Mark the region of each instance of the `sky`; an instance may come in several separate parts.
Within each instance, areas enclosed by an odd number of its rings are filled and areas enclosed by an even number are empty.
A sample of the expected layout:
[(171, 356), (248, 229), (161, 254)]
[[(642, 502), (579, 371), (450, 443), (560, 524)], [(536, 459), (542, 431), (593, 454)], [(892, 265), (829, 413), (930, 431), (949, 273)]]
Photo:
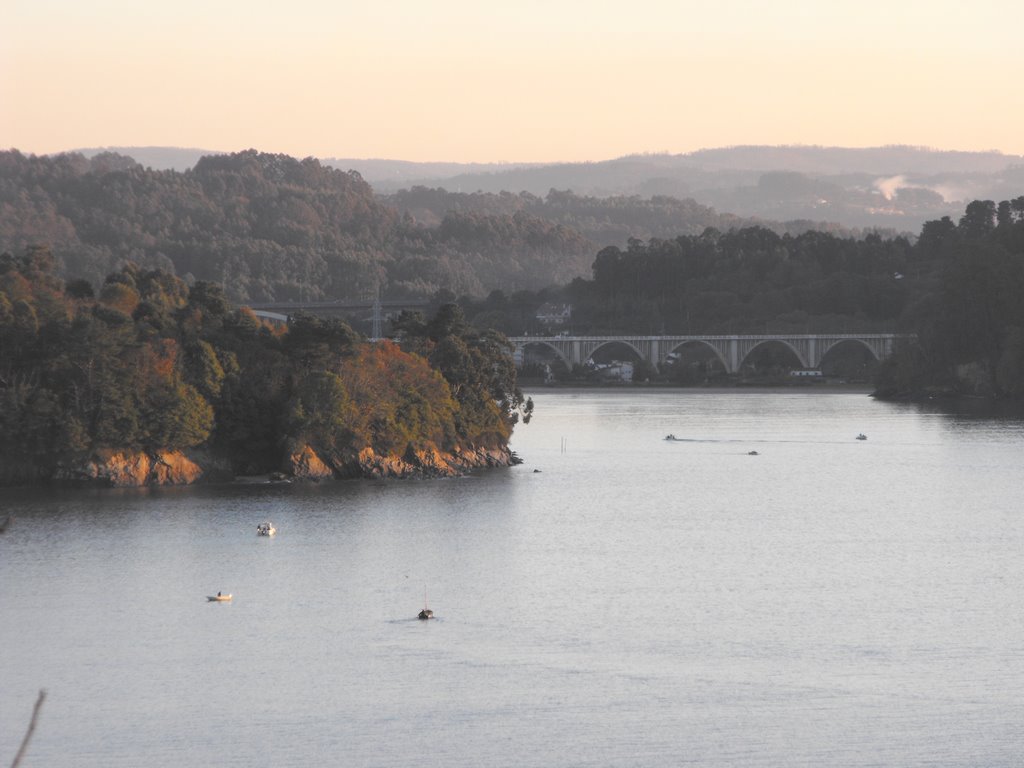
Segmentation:
[(864, 147), (903, 144), (950, 150), (995, 150), (1024, 156), (1024, 90), (1019, 79), (1024, 57), (1024, 4), (1018, 0), (484, 0), (165, 0), (3, 0), (0, 4), (0, 147), (38, 155), (88, 147), (174, 146), (232, 152), (250, 148), (296, 156), (472, 162), (581, 162), (652, 152), (683, 153), (705, 148), (750, 144)]

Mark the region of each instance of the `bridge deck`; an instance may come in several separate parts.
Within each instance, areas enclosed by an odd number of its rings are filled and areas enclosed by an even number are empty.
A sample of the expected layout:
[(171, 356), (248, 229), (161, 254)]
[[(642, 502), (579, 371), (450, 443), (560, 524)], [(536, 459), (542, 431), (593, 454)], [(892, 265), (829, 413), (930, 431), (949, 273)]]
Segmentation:
[(612, 343), (621, 343), (631, 348), (641, 359), (656, 365), (665, 362), (668, 355), (683, 346), (694, 343), (706, 346), (714, 352), (729, 373), (737, 372), (745, 360), (756, 347), (769, 342), (782, 343), (793, 351), (804, 368), (816, 369), (829, 349), (841, 343), (850, 342), (858, 343), (867, 348), (876, 359), (881, 360), (892, 353), (896, 341), (911, 336), (892, 333), (846, 333), (840, 334), (706, 334), (649, 336), (631, 335), (588, 336), (518, 336), (509, 338), (515, 349), (517, 365), (521, 365), (525, 346), (539, 344), (549, 347), (569, 366), (583, 364), (600, 348)]

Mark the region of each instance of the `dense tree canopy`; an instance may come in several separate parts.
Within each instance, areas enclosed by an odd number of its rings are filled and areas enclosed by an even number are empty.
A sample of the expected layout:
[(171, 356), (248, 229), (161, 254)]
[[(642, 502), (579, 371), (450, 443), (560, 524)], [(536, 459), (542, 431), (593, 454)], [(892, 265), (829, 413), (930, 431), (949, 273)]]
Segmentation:
[(532, 401), (526, 399), (516, 385), (516, 375), (509, 345), (501, 334), (491, 329), (479, 330), (466, 323), (461, 307), (455, 304), (444, 304), (429, 323), (419, 313), (404, 313), (394, 325), (403, 348), (425, 357), (442, 375), (447, 382), (459, 407), (458, 423), (461, 430), (477, 434), (486, 433), (495, 444), (504, 443), (511, 434), (511, 429), (521, 414), (528, 423), (533, 407)]
[(919, 278), (914, 248), (906, 237), (884, 239), (874, 234), (860, 240), (819, 232), (782, 236), (766, 228), (752, 227), (723, 233), (711, 228), (698, 235), (683, 235), (670, 239), (630, 240), (625, 250), (611, 245), (595, 254), (592, 280), (577, 279), (563, 288), (512, 292), (495, 291), (482, 300), (463, 300), (466, 311), (477, 325), (494, 327), (510, 334), (537, 333), (546, 330), (535, 316), (536, 307), (549, 300), (572, 304), (570, 330), (584, 335), (626, 332), (647, 334), (796, 332), (893, 330), (901, 326), (902, 316)]
[(808, 230), (825, 231), (843, 235), (856, 234), (834, 224), (804, 220), (770, 222), (718, 212), (693, 200), (655, 194), (645, 198), (638, 195), (601, 197), (580, 195), (568, 190), (551, 189), (544, 198), (525, 192), (518, 193), (452, 192), (445, 189), (415, 186), (383, 197), (383, 201), (427, 227), (437, 226), (449, 215), (508, 216), (524, 214), (577, 231), (593, 245), (595, 251), (607, 245), (624, 247), (631, 238), (674, 238), (681, 235), (698, 235), (709, 227), (724, 231), (753, 226), (763, 226), (781, 234), (798, 234)]
[(129, 260), (148, 269), (158, 268), (191, 282), (199, 280), (222, 285), (230, 299), (237, 302), (361, 299), (378, 295), (427, 298), (443, 288), (462, 294), (482, 295), (497, 285), (533, 289), (585, 273), (594, 245), (577, 231), (525, 211), (452, 212), (428, 228), (380, 202), (358, 174), (326, 168), (312, 158), (303, 160), (251, 151), (203, 158), (185, 173), (147, 170), (127, 158), (106, 154), (89, 159), (73, 154), (50, 157), (25, 156), (16, 151), (0, 152), (0, 250), (18, 254), (31, 245), (48, 244), (57, 262), (58, 273), (97, 285)]
[[(552, 189), (544, 199), (527, 193), (464, 193), (420, 187), (379, 198), (357, 173), (334, 170), (312, 160), (250, 151), (202, 158), (187, 172), (148, 170), (126, 157), (106, 152), (89, 159), (77, 154), (40, 157), (0, 151), (0, 252), (20, 253), (29, 245), (49, 245), (61, 276), (83, 278), (96, 287), (128, 261), (174, 274), (189, 282), (199, 280), (220, 284), (235, 302), (365, 299), (379, 294), (394, 298), (428, 298), (440, 290), (480, 297), (493, 290), (536, 290), (587, 275), (594, 253), (607, 245), (624, 247), (630, 238), (668, 238), (699, 234), (710, 226), (722, 231), (758, 223), (667, 196), (587, 197)], [(811, 229), (838, 231), (834, 225), (798, 221), (761, 224), (780, 234), (796, 234)]]
[(917, 395), (931, 391), (947, 391), (1024, 397), (1024, 196), (997, 204), (990, 201), (973, 201), (956, 226), (947, 218), (926, 224), (915, 248), (919, 260), (929, 260), (936, 266), (904, 314), (904, 323), (917, 334), (917, 341), (902, 348), (883, 366), (877, 384), (885, 395)]
[(389, 342), (366, 343), (343, 322), (298, 315), (287, 329), (262, 325), (249, 309), (233, 307), (218, 285), (198, 281), (192, 286), (158, 269), (145, 269), (131, 263), (107, 277), (95, 298), (77, 282), (64, 283), (55, 276), (53, 256), (45, 248), (30, 248), (22, 256), (0, 255), (0, 466), (29, 465), (44, 473), (60, 460), (105, 449), (170, 450), (200, 447), (230, 458), (237, 473), (276, 470), (289, 446), (308, 445), (331, 456), (339, 465), (369, 446), (381, 455), (402, 455), (406, 450), (505, 446), (521, 402), (506, 344), (495, 333), (481, 334), (443, 314), (426, 324), (436, 335), (404, 350)]

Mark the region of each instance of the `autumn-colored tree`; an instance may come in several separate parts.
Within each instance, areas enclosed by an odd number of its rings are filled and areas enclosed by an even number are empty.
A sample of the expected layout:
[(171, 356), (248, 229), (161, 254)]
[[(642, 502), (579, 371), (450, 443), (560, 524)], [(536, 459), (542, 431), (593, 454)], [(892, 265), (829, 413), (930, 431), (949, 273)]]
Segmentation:
[(516, 377), (510, 346), (504, 336), (494, 331), (480, 331), (467, 323), (460, 307), (455, 304), (445, 304), (428, 323), (418, 313), (404, 313), (394, 325), (404, 348), (424, 356), (444, 377), (459, 408), (456, 417), (457, 432), (465, 440), (486, 445), (503, 445), (509, 438), (513, 426), (522, 417), (527, 423), (532, 415), (533, 405), (516, 386)]
[[(232, 307), (218, 286), (200, 282), (190, 288), (171, 275), (129, 263), (107, 277), (97, 298), (79, 284), (69, 289), (52, 275), (53, 262), (37, 251), (26, 258), (0, 258), (0, 466), (36, 467), (43, 477), (63, 460), (101, 449), (159, 451), (205, 446), (228, 457), (238, 472), (265, 472), (280, 466), (286, 450), (297, 443), (309, 444), (339, 466), (352, 461), (368, 446), (379, 454), (404, 456), (408, 451), (452, 448), (465, 444), (499, 445), (511, 428), (497, 378), (512, 373), (499, 338), (473, 331), (451, 309), (433, 320), (423, 341), (434, 361), (388, 342), (366, 343), (343, 322), (298, 315), (286, 330), (266, 327), (249, 310)], [(0, 470), (0, 479), (13, 476)]]

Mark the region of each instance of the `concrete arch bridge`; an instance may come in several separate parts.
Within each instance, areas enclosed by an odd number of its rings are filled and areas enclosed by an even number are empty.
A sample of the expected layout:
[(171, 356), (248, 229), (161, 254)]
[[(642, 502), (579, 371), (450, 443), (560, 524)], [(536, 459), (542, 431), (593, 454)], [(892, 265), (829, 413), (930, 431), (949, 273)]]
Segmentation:
[(541, 345), (550, 349), (569, 367), (585, 364), (601, 347), (616, 343), (630, 347), (639, 358), (655, 365), (667, 362), (669, 356), (687, 345), (698, 344), (711, 349), (729, 374), (738, 373), (748, 356), (758, 347), (769, 342), (781, 343), (792, 351), (804, 369), (818, 369), (827, 352), (838, 344), (853, 342), (865, 346), (878, 361), (892, 354), (896, 340), (907, 336), (893, 333), (869, 334), (775, 334), (753, 335), (605, 336), (526, 336), (508, 337), (514, 346), (514, 354), (517, 367), (522, 367), (526, 346)]

